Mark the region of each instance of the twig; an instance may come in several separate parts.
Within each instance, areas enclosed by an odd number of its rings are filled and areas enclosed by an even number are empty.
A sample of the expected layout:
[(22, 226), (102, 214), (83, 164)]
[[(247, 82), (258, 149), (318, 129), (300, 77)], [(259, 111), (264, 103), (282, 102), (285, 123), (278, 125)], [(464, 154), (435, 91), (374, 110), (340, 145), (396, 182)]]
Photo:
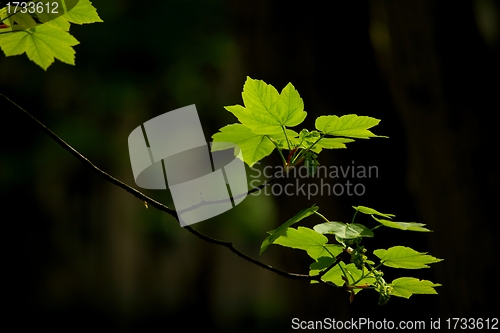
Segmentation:
[(47, 127), (27, 111), (7, 97), (4, 94), (0, 93), (0, 95), (6, 99), (22, 111), (29, 117), (50, 137), (66, 150), (72, 154), (84, 164), (92, 169), (105, 179), (117, 186), (118, 186), (154, 207), (167, 213), (177, 219), (178, 219), (176, 211), (161, 203), (147, 196), (141, 192), (110, 175), (96, 166), (89, 160)]
[[(63, 148), (68, 151), (84, 164), (90, 168), (106, 180), (130, 193), (153, 207), (170, 215), (179, 221), (177, 212), (173, 209), (153, 199), (132, 187), (126, 184), (97, 167), (92, 162), (66, 142), (36, 118), (23, 108), (0, 92), (0, 95), (24, 113), (33, 121), (51, 138)], [(276, 268), (258, 261), (236, 249), (231, 242), (219, 240), (206, 235), (194, 229), (190, 226), (184, 226), (185, 229), (199, 238), (207, 242), (228, 248), (232, 252), (247, 261), (258, 266), (273, 272), (281, 276), (293, 279), (314, 280), (331, 285), (320, 279), (325, 273), (336, 265), (342, 260), (344, 252), (340, 254), (332, 265), (317, 275), (312, 276), (304, 274), (291, 273)], [(274, 182), (277, 178), (274, 178), (269, 181), (254, 188), (248, 191), (248, 195)]]

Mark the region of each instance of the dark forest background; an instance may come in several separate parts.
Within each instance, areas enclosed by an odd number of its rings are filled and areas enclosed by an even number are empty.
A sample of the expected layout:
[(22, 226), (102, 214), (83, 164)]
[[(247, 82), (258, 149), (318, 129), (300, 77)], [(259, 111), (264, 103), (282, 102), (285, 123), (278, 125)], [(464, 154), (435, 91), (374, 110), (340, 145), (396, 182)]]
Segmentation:
[[(291, 81), (302, 96), (308, 116), (304, 124), (312, 130), (316, 116), (330, 114), (343, 115), (353, 113), (383, 120), (373, 131), (390, 139), (357, 140), (345, 150), (328, 151), (320, 156), (321, 164), (378, 166), (379, 176), (361, 180), (367, 190), (363, 196), (271, 197), (251, 196), (235, 209), (194, 227), (212, 236), (233, 241), (238, 248), (255, 257), (266, 234), (301, 209), (317, 203), (322, 213), (333, 220), (350, 221), (353, 205), (362, 205), (397, 215), (398, 220), (425, 223), (434, 233), (412, 233), (380, 229), (376, 238), (366, 243), (371, 250), (403, 244), (445, 260), (426, 270), (410, 271), (385, 269), (388, 279), (406, 275), (441, 283), (437, 295), (413, 295), (409, 300), (393, 297), (386, 306), (378, 306), (376, 292), (363, 292), (349, 305), (347, 292), (284, 278), (247, 263), (225, 249), (204, 242), (179, 227), (177, 222), (102, 179), (57, 145), (6, 100), (0, 101), (2, 116), (0, 171), (3, 235), (6, 243), (4, 272), (10, 318), (18, 327), (50, 331), (85, 331), (96, 328), (122, 332), (189, 329), (203, 329), (220, 332), (290, 332), (292, 317), (307, 320), (362, 318), (400, 320), (498, 316), (492, 305), (498, 298), (497, 280), (498, 182), (496, 115), (500, 109), (499, 78), (500, 5), (495, 1), (360, 1), (356, 2), (234, 1), (166, 1), (94, 0), (94, 4), (105, 23), (71, 27), (71, 33), (82, 43), (76, 47), (76, 67), (56, 63), (45, 72), (23, 56), (0, 58), (0, 91), (32, 113), (99, 167), (127, 183), (134, 185), (127, 146), (128, 133), (150, 118), (187, 105), (196, 104), (208, 140), (221, 127), (236, 120), (223, 106), (241, 103), (241, 92), (246, 76), (266, 81), (280, 90)], [(272, 246), (259, 259), (288, 271), (306, 273), (310, 260), (300, 251)], [(148, 195), (169, 204), (168, 192), (143, 190)], [(264, 162), (274, 164), (278, 159), (269, 156)]]

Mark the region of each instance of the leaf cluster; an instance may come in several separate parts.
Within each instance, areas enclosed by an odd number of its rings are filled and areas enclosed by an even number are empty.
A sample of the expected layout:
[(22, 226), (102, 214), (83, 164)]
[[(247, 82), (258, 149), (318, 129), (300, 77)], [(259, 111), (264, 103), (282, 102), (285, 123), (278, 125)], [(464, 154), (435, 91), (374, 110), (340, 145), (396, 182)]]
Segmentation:
[[(404, 246), (394, 246), (388, 249), (377, 249), (372, 252), (373, 258), (368, 258), (367, 250), (362, 244), (362, 240), (367, 237), (371, 238), (375, 236), (375, 230), (382, 227), (419, 232), (430, 232), (423, 223), (392, 221), (395, 215), (381, 213), (374, 209), (362, 206), (353, 207), (355, 212), (351, 222), (347, 223), (329, 220), (318, 212), (318, 207), (314, 206), (302, 210), (276, 229), (268, 232), (269, 236), (263, 240), (260, 250), (261, 255), (272, 244), (306, 251), (314, 261), (309, 268), (311, 283), (321, 282), (334, 286), (345, 288), (350, 294), (350, 302), (360, 290), (373, 289), (379, 293), (379, 304), (385, 304), (393, 296), (409, 298), (412, 294), (437, 294), (434, 288), (441, 285), (411, 277), (402, 277), (389, 282), (385, 281), (381, 267), (387, 267), (405, 269), (416, 269), (427, 268), (429, 264), (442, 260)], [(302, 98), (290, 82), (279, 93), (272, 85), (247, 77), (242, 94), (244, 105), (225, 106), (225, 109), (235, 115), (239, 122), (223, 127), (213, 137), (212, 151), (235, 148), (235, 154), (251, 167), (276, 149), (280, 155), (286, 171), (304, 161), (311, 176), (318, 165), (317, 156), (323, 149), (347, 148), (345, 144), (358, 139), (378, 137), (369, 130), (381, 121), (374, 118), (352, 114), (342, 116), (326, 115), (318, 117), (315, 122), (315, 130), (302, 129), (298, 132), (291, 129), (302, 123), (307, 116)], [(300, 226), (295, 229), (291, 226), (312, 215), (320, 216), (324, 221), (311, 228)], [(371, 228), (354, 221), (358, 213), (369, 216), (376, 222)], [(289, 151), (286, 159), (283, 151)]]
[[(293, 85), (289, 82), (279, 93), (275, 87), (261, 80), (257, 80), (247, 77), (243, 90), (242, 95), (244, 105), (238, 105), (226, 106), (225, 109), (233, 114), (240, 122), (225, 126), (212, 136), (213, 142), (212, 151), (227, 149), (235, 145), (241, 149), (241, 157), (250, 167), (277, 149), (281, 157), (285, 169), (298, 165), (305, 161), (311, 175), (318, 165), (317, 156), (323, 149), (331, 149), (346, 148), (346, 143), (352, 142), (356, 139), (367, 139), (376, 136), (369, 129), (377, 125), (380, 120), (374, 118), (352, 114), (339, 117), (334, 115), (327, 115), (318, 117), (315, 122), (315, 130), (310, 131), (305, 128), (298, 132), (291, 129), (302, 123), (307, 116), (302, 99)], [(286, 159), (283, 150), (289, 151)]]
[[(268, 232), (269, 236), (262, 243), (260, 253), (264, 252), (270, 244), (274, 244), (295, 249), (304, 250), (315, 261), (310, 265), (309, 276), (317, 276), (321, 274), (321, 282), (346, 289), (350, 294), (350, 302), (359, 291), (372, 289), (379, 293), (379, 305), (386, 304), (391, 296), (408, 298), (414, 294), (438, 294), (434, 288), (441, 285), (426, 280), (422, 280), (412, 277), (401, 277), (387, 283), (383, 277), (381, 266), (404, 269), (415, 269), (428, 268), (430, 264), (443, 260), (405, 246), (394, 246), (387, 249), (377, 249), (372, 252), (375, 258), (370, 259), (367, 255), (367, 250), (362, 244), (363, 237), (375, 237), (375, 230), (381, 227), (420, 232), (430, 232), (422, 223), (390, 221), (395, 215), (381, 213), (371, 208), (361, 206), (353, 207), (355, 212), (351, 223), (330, 221), (318, 212), (318, 207), (315, 206), (302, 210), (278, 228)], [(312, 215), (316, 215), (322, 218), (324, 222), (316, 224), (313, 228), (302, 227), (292, 228), (292, 225)], [(370, 216), (377, 224), (370, 228), (362, 224), (354, 223), (357, 213)], [(326, 235), (332, 235), (333, 239), (329, 239)], [(319, 282), (313, 279), (312, 283)]]
[[(13, 56), (25, 53), (29, 59), (45, 70), (57, 59), (65, 63), (75, 65), (75, 51), (72, 47), (80, 43), (69, 32), (71, 23), (78, 24), (88, 24), (102, 21), (90, 0), (38, 0), (22, 2), (11, 2), (6, 6), (0, 9), (0, 47), (6, 56)], [(19, 4), (28, 5), (26, 7)]]

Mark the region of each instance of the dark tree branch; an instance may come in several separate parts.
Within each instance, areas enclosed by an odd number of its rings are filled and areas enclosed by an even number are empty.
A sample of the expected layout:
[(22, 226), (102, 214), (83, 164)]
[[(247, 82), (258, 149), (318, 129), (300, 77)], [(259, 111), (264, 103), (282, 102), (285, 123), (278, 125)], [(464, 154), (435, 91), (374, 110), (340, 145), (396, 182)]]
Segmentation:
[[(170, 215), (179, 222), (177, 211), (153, 199), (132, 187), (126, 184), (102, 170), (95, 165), (41, 122), (27, 111), (3, 94), (1, 92), (0, 95), (28, 116), (33, 121), (52, 139), (60, 145), (64, 149), (68, 151), (84, 164), (90, 168), (106, 180), (130, 193), (153, 207)], [(258, 261), (236, 249), (231, 242), (219, 240), (206, 235), (194, 229), (190, 226), (184, 226), (185, 229), (199, 238), (207, 242), (228, 248), (229, 250), (245, 260), (253, 264), (273, 272), (281, 276), (292, 279), (315, 280), (331, 286), (328, 282), (321, 280), (322, 276), (329, 270), (342, 261), (346, 252), (344, 251), (336, 257), (336, 260), (329, 267), (318, 274), (313, 276), (302, 274), (292, 273), (284, 271)], [(248, 194), (255, 192), (277, 180), (274, 178), (269, 181), (254, 188), (248, 191)]]
[(71, 153), (85, 165), (92, 169), (105, 179), (115, 185), (120, 187), (140, 199), (146, 202), (150, 205), (158, 209), (167, 213), (177, 219), (178, 219), (176, 211), (161, 203), (149, 197), (137, 190), (105, 172), (96, 166), (89, 160), (47, 127), (27, 111), (0, 92), (0, 95), (6, 99), (27, 115), (33, 121), (51, 138), (55, 141), (63, 148)]

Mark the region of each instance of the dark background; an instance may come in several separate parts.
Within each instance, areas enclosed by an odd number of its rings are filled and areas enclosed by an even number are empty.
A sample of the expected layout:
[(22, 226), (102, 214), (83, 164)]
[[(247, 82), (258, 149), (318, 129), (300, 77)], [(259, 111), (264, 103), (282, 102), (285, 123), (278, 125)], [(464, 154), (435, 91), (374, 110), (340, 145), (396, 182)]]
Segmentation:
[[(393, 297), (386, 306), (378, 306), (376, 292), (361, 292), (350, 305), (346, 291), (289, 280), (247, 263), (225, 249), (202, 241), (180, 228), (174, 219), (151, 208), (146, 210), (142, 202), (102, 179), (47, 137), (24, 115), (5, 99), (0, 102), (2, 113), (0, 186), (6, 249), (4, 253), (8, 316), (18, 327), (50, 331), (85, 331), (96, 328), (122, 332), (189, 329), (205, 329), (220, 332), (291, 332), (291, 318), (309, 320), (363, 318), (395, 320), (426, 320), (453, 317), (491, 317), (498, 314), (490, 304), (498, 298), (497, 278), (498, 250), (494, 245), (498, 224), (496, 113), (500, 110), (498, 77), (500, 7), (496, 1), (371, 1), (326, 3), (283, 1), (151, 1), (146, 4), (127, 0), (93, 1), (104, 23), (71, 27), (71, 32), (78, 40), (75, 67), (57, 62), (44, 72), (24, 56), (0, 58), (0, 91), (33, 114), (103, 170), (134, 186), (126, 142), (130, 132), (147, 119), (192, 103), (197, 106), (207, 139), (221, 127), (236, 120), (222, 106), (242, 103), (241, 92), (246, 76), (266, 81), (280, 90), (291, 81), (303, 97), (308, 117), (303, 125), (312, 130), (317, 115), (354, 113), (383, 120), (373, 131), (390, 139), (357, 140), (345, 150), (328, 151), (319, 157), (322, 165), (377, 165), (379, 177), (361, 180), (367, 190), (363, 196), (271, 197), (250, 197), (234, 210), (193, 227), (210, 235), (233, 242), (239, 248), (255, 258), (266, 233), (314, 202), (329, 219), (348, 222), (353, 214), (352, 205), (362, 205), (397, 215), (397, 220), (425, 223), (434, 233), (414, 233), (382, 229), (366, 245), (370, 250), (404, 244), (445, 260), (426, 269), (411, 271), (386, 269), (387, 280), (406, 275), (441, 283), (437, 295), (413, 295), (409, 300)], [(259, 259), (284, 270), (306, 273), (311, 259), (299, 251), (272, 246)], [(169, 204), (168, 192), (143, 190), (147, 194)], [(310, 218), (303, 223), (310, 226), (320, 221)], [(276, 163), (276, 157), (269, 157), (264, 162)]]

